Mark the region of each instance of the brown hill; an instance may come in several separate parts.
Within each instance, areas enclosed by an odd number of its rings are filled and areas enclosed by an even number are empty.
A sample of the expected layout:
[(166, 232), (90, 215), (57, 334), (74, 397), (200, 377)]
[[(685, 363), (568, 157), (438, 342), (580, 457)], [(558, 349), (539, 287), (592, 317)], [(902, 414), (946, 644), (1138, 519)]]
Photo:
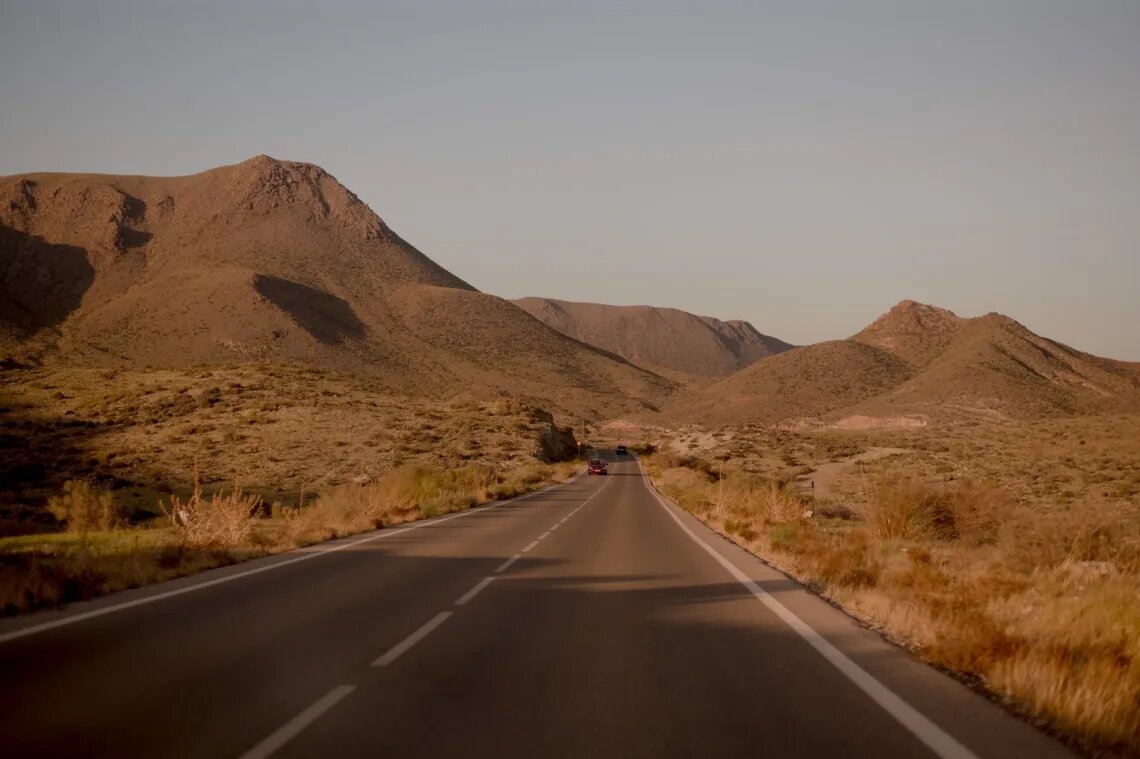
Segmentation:
[(1084, 353), (1036, 334), (1009, 317), (993, 313), (978, 318), (961, 319), (954, 338), (917, 375), (890, 392), (866, 404), (859, 410), (882, 414), (899, 412), (932, 414), (940, 411), (995, 412), (1014, 417), (1036, 417), (1072, 413), (1098, 413), (1140, 408), (1140, 378), (1123, 363)]
[(976, 318), (960, 318), (949, 311), (905, 300), (851, 339), (807, 346), (761, 361), (711, 386), (674, 398), (666, 407), (671, 416), (710, 423), (828, 421), (856, 415), (884, 421), (905, 414), (930, 418), (984, 414), (1026, 418), (1075, 413), (1096, 413), (1140, 409), (1140, 377), (1130, 365), (1086, 354), (1037, 335), (1012, 319), (995, 313)]
[(672, 399), (666, 410), (669, 416), (711, 424), (752, 423), (772, 423), (796, 419), (819, 417), (875, 396), (905, 381), (914, 373), (909, 365), (886, 351), (850, 340), (840, 340), (800, 347), (759, 361), (709, 387)]
[(852, 339), (887, 351), (899, 357), (916, 367), (923, 367), (945, 350), (958, 334), (963, 320), (948, 310), (905, 299), (857, 334)]
[(788, 350), (794, 346), (762, 334), (746, 321), (723, 321), (675, 309), (644, 306), (615, 306), (531, 297), (513, 301), (518, 306), (563, 334), (621, 356), (636, 364), (658, 371), (703, 377), (726, 376), (765, 357)]
[(479, 292), (423, 255), (393, 232), (365, 204), (318, 166), (261, 157), (181, 178), (40, 173), (0, 179), (0, 349), (24, 359), (76, 365), (176, 366), (274, 361), (320, 366), (367, 376), (392, 391), (431, 394), (504, 390), (545, 399), (585, 413), (655, 401), (672, 388), (668, 381), (563, 336), (498, 298)]

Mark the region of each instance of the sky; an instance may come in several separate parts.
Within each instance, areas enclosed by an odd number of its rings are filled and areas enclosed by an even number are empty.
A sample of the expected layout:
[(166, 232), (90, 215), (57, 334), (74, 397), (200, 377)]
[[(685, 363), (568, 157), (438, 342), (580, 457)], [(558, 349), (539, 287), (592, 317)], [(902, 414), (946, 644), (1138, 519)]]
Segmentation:
[(767, 334), (799, 344), (850, 336), (902, 298), (933, 303), (967, 317), (1001, 311), (1041, 334), (1100, 355), (1140, 362), (1140, 2), (1026, 0), (858, 2), (546, 2), (165, 2), (2, 0), (0, 4), (0, 175), (37, 171), (182, 175), (264, 154), (319, 164), (350, 188), (406, 240), (479, 289), (509, 298), (532, 295), (624, 305), (670, 306), (724, 319), (746, 319)]

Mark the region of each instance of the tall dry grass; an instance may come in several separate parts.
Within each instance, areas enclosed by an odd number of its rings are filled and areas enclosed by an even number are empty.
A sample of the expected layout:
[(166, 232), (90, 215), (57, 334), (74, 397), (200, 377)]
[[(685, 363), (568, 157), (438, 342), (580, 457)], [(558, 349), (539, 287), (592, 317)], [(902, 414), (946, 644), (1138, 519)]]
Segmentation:
[(701, 464), (650, 458), (650, 472), (660, 489), (687, 509), (936, 664), (972, 676), (1011, 705), (1042, 720), (1079, 747), (1097, 755), (1140, 756), (1140, 514), (1126, 504), (1099, 499), (1048, 509), (1021, 504), (993, 484), (958, 481), (941, 488), (904, 475), (887, 475), (866, 482), (866, 505), (840, 519), (819, 516), (838, 511), (819, 508), (809, 517), (809, 502), (777, 482), (738, 472), (728, 472), (722, 483)]
[(574, 469), (574, 465), (550, 465), (535, 463), (504, 472), (482, 465), (471, 465), (449, 469), (412, 465), (398, 467), (376, 481), (363, 486), (344, 485), (332, 488), (319, 496), (314, 503), (291, 514), (296, 534), (303, 534), (306, 529), (326, 532), (328, 537), (374, 529), (415, 519), (427, 518), (530, 492), (547, 484), (565, 479)]
[(65, 482), (60, 493), (50, 498), (48, 502), (48, 511), (71, 532), (80, 533), (109, 530), (121, 525), (121, 515), (112, 493), (84, 480), (70, 480)]
[(167, 517), (173, 529), (184, 545), (193, 548), (229, 549), (249, 545), (262, 504), (260, 496), (243, 493), (238, 487), (227, 493), (214, 493), (208, 498), (203, 495), (196, 471), (193, 493), (185, 501), (175, 495), (171, 495), (169, 503), (161, 502), (160, 506)]

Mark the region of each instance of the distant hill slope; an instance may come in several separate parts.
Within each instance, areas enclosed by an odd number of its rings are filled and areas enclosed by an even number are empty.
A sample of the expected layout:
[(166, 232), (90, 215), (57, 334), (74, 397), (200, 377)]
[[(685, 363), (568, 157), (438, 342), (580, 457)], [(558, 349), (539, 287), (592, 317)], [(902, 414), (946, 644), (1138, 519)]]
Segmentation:
[(975, 318), (961, 320), (953, 339), (925, 365), (920, 373), (882, 397), (871, 400), (862, 410), (885, 414), (896, 411), (925, 413), (937, 408), (971, 411), (993, 411), (1015, 417), (1033, 417), (1072, 413), (1091, 413), (1140, 408), (1140, 378), (1123, 363), (1087, 354), (1038, 335), (1009, 317), (994, 313)]
[(746, 321), (723, 321), (675, 309), (644, 306), (618, 306), (564, 301), (546, 298), (528, 297), (513, 302), (520, 307), (563, 334), (621, 356), (636, 364), (656, 370), (665, 370), (700, 377), (726, 376), (762, 358), (791, 349), (792, 345), (760, 333)]
[(499, 298), (479, 292), (405, 242), (351, 192), (318, 166), (260, 157), (186, 177), (37, 174), (0, 178), (0, 349), (7, 354), (49, 362), (137, 367), (272, 361), (321, 366), (367, 376), (390, 390), (432, 395), (468, 391), (492, 393), (500, 389), (547, 399), (585, 413), (654, 403), (673, 389), (669, 381), (563, 336)]
[(707, 388), (673, 399), (668, 410), (685, 418), (710, 423), (762, 422), (769, 423), (807, 417), (816, 417), (863, 401), (896, 386), (911, 376), (912, 370), (906, 363), (886, 351), (852, 341), (843, 340), (820, 343), (794, 349), (760, 361)]
[(665, 411), (675, 418), (719, 424), (743, 422), (775, 423), (802, 420), (833, 421), (858, 414), (880, 419), (903, 415), (935, 416), (984, 414), (1026, 418), (1054, 415), (1140, 409), (1140, 375), (1128, 364), (1087, 354), (1039, 336), (1008, 317), (996, 313), (965, 320), (945, 310), (905, 300), (850, 339), (811, 345), (760, 361), (719, 382), (672, 399)]

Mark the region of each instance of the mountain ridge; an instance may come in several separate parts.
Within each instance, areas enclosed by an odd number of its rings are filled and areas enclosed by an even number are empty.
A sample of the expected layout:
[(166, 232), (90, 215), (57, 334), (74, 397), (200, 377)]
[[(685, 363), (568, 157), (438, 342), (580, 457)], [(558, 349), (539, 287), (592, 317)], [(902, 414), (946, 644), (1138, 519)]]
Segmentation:
[(528, 296), (512, 302), (563, 334), (621, 356), (634, 363), (652, 370), (701, 377), (725, 376), (762, 358), (791, 349), (790, 344), (762, 333), (744, 320), (723, 320), (694, 314), (676, 308), (645, 306), (620, 306)]
[(716, 383), (671, 399), (665, 409), (668, 415), (687, 420), (714, 423), (834, 423), (846, 417), (863, 417), (886, 424), (903, 417), (927, 419), (956, 415), (994, 415), (1021, 418), (1140, 409), (1140, 376), (1130, 364), (1088, 354), (1038, 335), (1010, 317), (994, 312), (971, 318), (962, 318), (947, 310), (905, 299), (849, 339), (808, 345), (760, 361)]
[(482, 293), (399, 237), (377, 214), (321, 167), (262, 156), (182, 177), (42, 173), (0, 177), (0, 350), (26, 360), (113, 366), (176, 366), (277, 361), (319, 366), (371, 377), (389, 390), (419, 394), (511, 391), (568, 404), (583, 413), (654, 404), (673, 390), (672, 382), (563, 336), (498, 297)]

